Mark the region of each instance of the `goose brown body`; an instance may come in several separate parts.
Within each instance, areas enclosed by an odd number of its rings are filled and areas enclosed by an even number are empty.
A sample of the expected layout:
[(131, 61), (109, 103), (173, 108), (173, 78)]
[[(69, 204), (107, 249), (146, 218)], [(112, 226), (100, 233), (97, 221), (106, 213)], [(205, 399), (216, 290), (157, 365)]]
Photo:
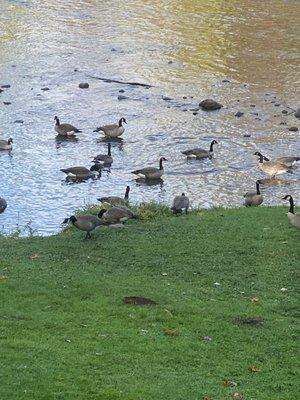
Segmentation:
[(54, 127), (56, 132), (61, 136), (74, 136), (76, 132), (77, 133), (82, 131), (70, 124), (66, 123), (61, 124), (59, 119), (56, 115), (54, 118), (56, 122)]
[(1, 139), (0, 142), (0, 150), (12, 150), (12, 146), (13, 140), (12, 138), (7, 139), (9, 140), (5, 140)]
[(300, 229), (300, 213), (295, 213), (294, 208), (294, 201), (292, 196), (291, 195), (287, 195), (282, 199), (285, 200), (289, 200), (290, 204), (289, 212), (287, 214), (288, 219), (291, 225), (293, 225), (296, 229)]
[(91, 238), (90, 232), (92, 231), (99, 226), (104, 224), (103, 223), (99, 217), (92, 215), (87, 214), (89, 215), (82, 215), (74, 216), (74, 215), (69, 218), (67, 218), (62, 222), (65, 223), (71, 222), (77, 229), (87, 232), (85, 239), (90, 238)]
[(127, 123), (125, 118), (123, 116), (118, 122), (117, 124), (113, 124), (105, 125), (100, 127), (95, 130), (97, 132), (103, 132), (106, 137), (115, 138), (119, 137), (120, 136), (124, 133), (125, 129), (123, 125), (123, 123)]
[(292, 171), (291, 167), (286, 166), (286, 165), (276, 161), (264, 161), (267, 159), (259, 152), (255, 152), (254, 154), (259, 156), (259, 168), (265, 173), (271, 176), (271, 177), (275, 177), (277, 175), (285, 173), (292, 173)]
[(210, 145), (210, 148), (211, 149), (207, 150), (200, 148), (196, 148), (184, 151), (181, 153), (187, 156), (187, 158), (191, 158), (202, 159), (209, 158), (211, 159), (213, 155), (213, 146), (218, 143), (216, 140), (213, 140)]
[(247, 192), (244, 196), (245, 199), (244, 204), (246, 207), (253, 206), (257, 206), (263, 203), (263, 197), (260, 192), (259, 186), (259, 182), (257, 180), (256, 185), (256, 192)]
[(112, 144), (108, 143), (108, 153), (106, 154), (100, 154), (94, 157), (93, 161), (96, 163), (111, 164), (113, 163), (113, 159), (111, 155), (111, 145)]
[(74, 179), (86, 179), (93, 178), (93, 177), (101, 175), (101, 166), (96, 164), (89, 169), (85, 167), (81, 166), (77, 166), (63, 169), (60, 170), (65, 173), (69, 178)]
[(127, 185), (125, 193), (124, 198), (123, 198), (116, 196), (106, 196), (96, 199), (102, 203), (108, 203), (111, 205), (124, 205), (128, 204), (129, 198), (130, 187), (128, 186)]
[(171, 209), (172, 210), (174, 214), (182, 213), (182, 212), (184, 209), (187, 214), (190, 202), (188, 197), (183, 193), (180, 195), (175, 197), (173, 201), (173, 203)]
[(124, 206), (114, 206), (106, 210), (104, 209), (100, 210), (99, 214), (98, 214), (104, 224), (113, 224), (127, 221), (129, 219), (137, 219), (138, 217), (135, 213), (128, 208)]
[(160, 179), (162, 176), (164, 172), (163, 165), (163, 161), (167, 161), (168, 160), (164, 157), (161, 157), (159, 161), (159, 168), (152, 167), (148, 167), (133, 171), (132, 172), (133, 174), (138, 175), (150, 180), (153, 179)]

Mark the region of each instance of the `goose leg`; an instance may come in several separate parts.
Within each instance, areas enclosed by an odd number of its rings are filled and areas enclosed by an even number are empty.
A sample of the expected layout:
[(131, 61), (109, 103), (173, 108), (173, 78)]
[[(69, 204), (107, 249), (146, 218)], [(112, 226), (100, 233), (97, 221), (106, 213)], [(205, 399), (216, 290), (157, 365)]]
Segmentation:
[(90, 232), (87, 232), (85, 238), (86, 239), (91, 239), (91, 235)]

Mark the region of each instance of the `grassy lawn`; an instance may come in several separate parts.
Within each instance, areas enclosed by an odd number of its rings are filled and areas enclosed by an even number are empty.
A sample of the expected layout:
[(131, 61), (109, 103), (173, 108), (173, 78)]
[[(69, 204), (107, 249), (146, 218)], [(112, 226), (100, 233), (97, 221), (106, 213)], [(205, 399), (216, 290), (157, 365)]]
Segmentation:
[[(59, 235), (47, 238), (0, 238), (0, 291), (1, 295), (0, 318), (0, 398), (7, 400), (31, 399), (170, 400), (220, 400), (238, 398), (237, 392), (246, 400), (288, 400), (297, 398), (299, 391), (296, 382), (297, 352), (296, 339), (297, 305), (296, 288), (296, 270), (300, 263), (300, 234), (287, 223), (286, 207), (224, 210), (218, 209), (192, 213), (186, 216), (173, 217), (163, 211), (151, 217), (152, 211), (145, 210), (146, 220), (129, 222), (122, 231), (105, 227), (93, 232), (93, 240), (83, 240), (84, 233), (71, 228)], [(144, 296), (156, 301), (158, 305), (138, 306), (122, 303), (125, 296)]]

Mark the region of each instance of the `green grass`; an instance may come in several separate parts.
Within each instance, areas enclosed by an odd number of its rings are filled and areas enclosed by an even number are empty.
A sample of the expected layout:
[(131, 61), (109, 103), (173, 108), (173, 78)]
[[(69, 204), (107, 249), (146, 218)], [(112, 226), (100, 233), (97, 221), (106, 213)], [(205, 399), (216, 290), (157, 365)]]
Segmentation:
[[(128, 400), (200, 400), (205, 398), (215, 400), (231, 399), (234, 392), (240, 393), (245, 400), (281, 400), (296, 399), (299, 392), (296, 382), (297, 356), (296, 335), (297, 305), (295, 272), (300, 263), (300, 235), (288, 224), (285, 207), (198, 211), (186, 216), (174, 217), (153, 205), (142, 210), (142, 220), (128, 223), (125, 229), (117, 231), (106, 227), (96, 230), (91, 241), (83, 241), (84, 233), (71, 228), (54, 237), (12, 238), (0, 237), (0, 275), (4, 276), (0, 282), (1, 303), (0, 316), (0, 398), (5, 400), (34, 399), (75, 400), (79, 399)], [(136, 295), (148, 297), (158, 302), (156, 306), (136, 306), (123, 304), (123, 297)], [(239, 323), (239, 318), (262, 318), (265, 322), (258, 326), (245, 326)], [(223, 387), (224, 380), (237, 382), (237, 387)], [(177, 336), (165, 336), (165, 328), (176, 331)], [(259, 372), (249, 372), (250, 365), (258, 368)], [(256, 303), (250, 300), (254, 297), (260, 298)], [(213, 340), (203, 340), (207, 335)]]

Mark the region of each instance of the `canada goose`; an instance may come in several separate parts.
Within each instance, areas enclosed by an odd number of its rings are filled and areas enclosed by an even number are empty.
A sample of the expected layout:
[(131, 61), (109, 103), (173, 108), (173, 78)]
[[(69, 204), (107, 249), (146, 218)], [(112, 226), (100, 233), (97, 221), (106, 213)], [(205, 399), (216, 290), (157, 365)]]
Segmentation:
[(7, 206), (7, 203), (5, 199), (0, 197), (0, 214), (4, 212)]
[(287, 167), (287, 166), (279, 162), (273, 161), (264, 161), (267, 159), (259, 152), (255, 152), (254, 155), (258, 155), (260, 157), (259, 160), (259, 168), (264, 172), (269, 175), (273, 178), (277, 175), (285, 173), (292, 173), (291, 167)]
[(102, 220), (104, 224), (108, 224), (108, 225), (122, 222), (123, 223), (129, 219), (138, 219), (138, 216), (128, 208), (124, 206), (113, 206), (107, 210), (105, 209), (101, 209), (98, 215), (101, 220)]
[(121, 124), (125, 123), (127, 124), (126, 120), (123, 116), (118, 122), (117, 124), (113, 124), (102, 126), (96, 129), (94, 132), (97, 132), (102, 131), (106, 137), (115, 138), (119, 137), (120, 136), (124, 133), (125, 129), (123, 125)]
[(111, 143), (108, 143), (108, 151), (107, 155), (105, 154), (100, 154), (94, 157), (94, 158), (93, 162), (98, 163), (107, 164), (111, 164), (113, 163), (113, 159), (111, 155)]
[(175, 197), (173, 201), (173, 204), (171, 208), (174, 214), (182, 213), (182, 210), (185, 210), (186, 214), (187, 214), (189, 206), (189, 198), (183, 193), (180, 195)]
[[(286, 166), (290, 168), (294, 166), (296, 162), (300, 160), (300, 157), (288, 156), (284, 157), (281, 157), (274, 160), (276, 162), (278, 162), (285, 165)], [(264, 155), (264, 160), (267, 161), (271, 161), (266, 157)]]
[(161, 157), (159, 161), (159, 168), (152, 167), (148, 167), (138, 170), (132, 171), (133, 174), (141, 176), (145, 178), (146, 179), (160, 179), (164, 172), (163, 165), (163, 161), (167, 161), (168, 160), (164, 157)]
[(57, 135), (66, 136), (71, 136), (76, 135), (74, 134), (82, 131), (70, 124), (65, 123), (61, 124), (59, 119), (56, 115), (54, 118), (55, 122), (56, 120), (55, 127), (55, 131), (59, 134)]
[(126, 204), (128, 203), (130, 188), (128, 185), (125, 192), (124, 198), (123, 198), (116, 196), (109, 196), (96, 199), (102, 203), (108, 203), (111, 205), (119, 205)]
[(287, 214), (289, 222), (297, 229), (300, 229), (300, 213), (295, 213), (294, 210), (294, 203), (293, 198), (291, 195), (287, 195), (282, 199), (285, 200), (289, 200), (290, 204), (290, 206), (288, 214)]
[(81, 166), (77, 166), (64, 169), (60, 170), (66, 174), (67, 174), (67, 178), (74, 180), (82, 180), (91, 178), (100, 177), (101, 175), (101, 165), (99, 164), (94, 164), (90, 169)]
[(256, 206), (260, 205), (263, 201), (263, 197), (260, 192), (259, 186), (259, 182), (257, 180), (256, 182), (256, 192), (247, 192), (244, 196), (245, 199), (244, 204), (247, 207), (252, 206)]
[(191, 158), (202, 159), (207, 158), (211, 159), (213, 155), (213, 146), (219, 143), (215, 140), (213, 140), (210, 145), (210, 147), (209, 151), (201, 148), (196, 148), (184, 151), (181, 153), (187, 156), (187, 158)]
[(0, 150), (12, 150), (12, 146), (13, 140), (14, 139), (10, 138), (7, 140), (0, 140)]
[(96, 228), (104, 223), (100, 220), (100, 216), (97, 217), (93, 215), (80, 215), (76, 216), (72, 215), (71, 217), (67, 218), (63, 221), (64, 224), (70, 222), (78, 229), (87, 232), (85, 238), (86, 239), (91, 238), (90, 232), (94, 230)]

